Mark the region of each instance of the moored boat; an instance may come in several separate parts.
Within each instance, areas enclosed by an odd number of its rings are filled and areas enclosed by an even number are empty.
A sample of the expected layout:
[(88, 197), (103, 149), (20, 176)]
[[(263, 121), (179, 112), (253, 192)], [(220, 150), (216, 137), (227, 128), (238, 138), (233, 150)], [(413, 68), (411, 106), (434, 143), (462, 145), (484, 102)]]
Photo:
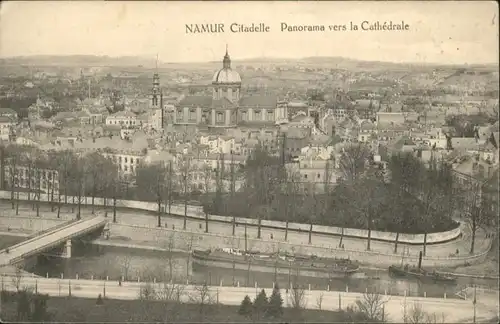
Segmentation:
[(303, 276), (330, 278), (341, 277), (347, 277), (355, 273), (359, 270), (359, 265), (348, 259), (322, 258), (312, 255), (298, 255), (283, 253), (273, 253), (247, 252), (229, 248), (209, 250), (194, 250), (192, 254), (193, 265), (221, 268), (244, 270), (250, 269), (257, 272), (263, 272), (281, 274), (287, 274), (299, 272)]
[[(422, 253), (420, 253), (418, 266), (411, 266), (407, 264), (403, 266), (403, 258), (401, 264), (402, 265), (392, 265), (388, 268), (390, 277), (408, 278), (412, 278), (417, 279), (421, 281), (430, 281), (436, 283), (440, 282), (445, 283), (453, 283), (456, 281), (456, 277), (446, 274), (441, 273), (434, 271), (427, 271), (421, 267), (422, 259)], [(403, 256), (404, 259), (404, 253)]]
[(389, 272), (390, 276), (394, 277), (407, 278), (413, 278), (418, 279), (422, 281), (445, 282), (451, 283), (456, 281), (456, 277), (434, 271), (428, 271), (422, 268), (420, 268), (406, 264), (404, 267), (393, 265), (389, 267)]

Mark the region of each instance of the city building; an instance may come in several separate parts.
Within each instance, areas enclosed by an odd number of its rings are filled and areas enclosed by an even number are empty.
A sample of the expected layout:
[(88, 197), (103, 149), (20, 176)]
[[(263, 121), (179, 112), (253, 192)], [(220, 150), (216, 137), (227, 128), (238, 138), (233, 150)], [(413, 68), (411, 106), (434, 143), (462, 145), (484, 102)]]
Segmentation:
[(241, 78), (240, 74), (231, 68), (231, 60), (227, 51), (223, 59), (223, 67), (214, 73), (211, 86), (212, 90), (212, 96), (186, 96), (177, 103), (174, 115), (174, 124), (181, 124), (204, 125), (210, 127), (235, 127), (241, 124), (274, 126), (276, 122), (281, 120), (287, 116), (287, 105), (282, 104), (278, 105), (278, 101), (276, 95), (258, 95), (242, 96), (241, 89)]

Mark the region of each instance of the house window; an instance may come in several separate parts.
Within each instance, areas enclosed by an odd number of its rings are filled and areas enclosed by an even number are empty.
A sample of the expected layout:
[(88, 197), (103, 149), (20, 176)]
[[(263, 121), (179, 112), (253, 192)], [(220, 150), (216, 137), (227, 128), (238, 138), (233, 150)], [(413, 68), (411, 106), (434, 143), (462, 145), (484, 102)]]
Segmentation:
[(218, 112), (217, 115), (217, 121), (218, 123), (222, 123), (224, 120), (224, 114), (222, 112)]
[(125, 157), (124, 160), (125, 163), (129, 162), (128, 161), (127, 157)]
[(256, 121), (260, 120), (261, 117), (260, 116), (261, 111), (259, 110), (255, 110), (254, 113), (254, 120)]
[(242, 111), (241, 116), (241, 120), (243, 121), (247, 121), (247, 113), (246, 111)]
[(122, 164), (122, 157), (121, 156), (118, 158), (120, 164), (121, 162)]
[(268, 111), (267, 114), (267, 120), (269, 121), (273, 121), (274, 119), (274, 112), (272, 111)]
[(177, 112), (177, 118), (180, 120), (184, 119), (183, 118), (183, 111), (182, 109), (178, 109)]
[(307, 179), (307, 174), (304, 174), (304, 178)]
[(128, 170), (127, 166), (125, 165), (124, 167), (124, 171), (127, 172)]

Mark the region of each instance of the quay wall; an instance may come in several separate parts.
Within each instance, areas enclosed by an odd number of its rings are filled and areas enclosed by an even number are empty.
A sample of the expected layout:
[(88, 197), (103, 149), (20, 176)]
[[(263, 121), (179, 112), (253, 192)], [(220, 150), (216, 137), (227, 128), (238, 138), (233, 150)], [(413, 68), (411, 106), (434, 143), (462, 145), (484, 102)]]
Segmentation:
[[(358, 238), (368, 238), (368, 230), (349, 228), (342, 228), (331, 226), (313, 225), (313, 233)], [(427, 244), (436, 244), (451, 241), (459, 237), (462, 231), (459, 226), (449, 231), (434, 233), (428, 233), (426, 241)], [(117, 200), (116, 203), (117, 208), (125, 208), (148, 211), (152, 212), (157, 211), (158, 207), (156, 203), (151, 202), (128, 200)], [(400, 233), (398, 239), (399, 243), (415, 245), (424, 245), (424, 234), (410, 234)], [(378, 231), (371, 231), (371, 239), (376, 240), (390, 242), (395, 242), (397, 233)], [(196, 219), (201, 220), (206, 218), (201, 206), (187, 206), (187, 216), (192, 219)], [(281, 221), (261, 220), (261, 226), (267, 228), (286, 229), (286, 223)], [(311, 229), (309, 224), (289, 222), (288, 227), (289, 231), (307, 232)], [(238, 225), (258, 226), (258, 219), (236, 217), (235, 220)], [(209, 220), (212, 222), (233, 223), (233, 217), (214, 215), (209, 215)], [(96, 197), (94, 199), (94, 205), (111, 207), (113, 203), (113, 199)], [(170, 209), (172, 215), (184, 216), (184, 205), (172, 205)], [(0, 199), (9, 200), (11, 197), (11, 191), (0, 191)], [(71, 203), (78, 200), (72, 196), (64, 197), (62, 195), (60, 201)], [(82, 197), (82, 204), (87, 205), (92, 205), (92, 197)], [(19, 193), (19, 199), (23, 200), (27, 200), (27, 193)], [(58, 201), (57, 196), (53, 200)]]
[[(228, 236), (211, 233), (190, 232), (177, 229), (173, 229), (109, 223), (109, 229), (110, 237), (108, 241), (111, 246), (117, 237), (121, 245), (125, 243), (130, 247), (139, 248), (143, 246), (150, 250), (156, 248), (163, 251), (183, 251), (188, 252), (198, 248), (202, 250), (220, 248), (224, 246), (242, 249), (245, 245), (245, 237), (237, 236)], [(251, 238), (247, 238), (246, 243), (249, 250), (272, 253), (279, 250), (302, 254), (313, 254), (320, 257), (339, 258), (347, 258), (362, 263), (382, 267), (386, 267), (401, 262), (401, 256), (397, 254), (390, 254), (371, 251), (363, 251), (338, 248), (335, 244), (331, 246), (310, 244), (296, 244), (289, 242), (279, 242), (272, 240)], [(430, 256), (423, 257), (423, 263), (429, 267), (451, 267), (484, 262), (487, 256), (488, 250), (472, 255), (440, 257)], [(413, 255), (405, 255), (406, 263), (414, 264), (418, 263), (418, 253)], [(95, 242), (99, 244), (101, 239)]]

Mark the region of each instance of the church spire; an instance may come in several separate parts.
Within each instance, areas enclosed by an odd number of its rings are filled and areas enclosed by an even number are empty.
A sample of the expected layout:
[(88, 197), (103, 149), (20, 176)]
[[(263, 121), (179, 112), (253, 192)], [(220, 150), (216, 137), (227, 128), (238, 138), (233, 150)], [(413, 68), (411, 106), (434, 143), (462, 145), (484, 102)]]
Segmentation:
[(231, 69), (231, 61), (228, 52), (228, 46), (226, 43), (226, 51), (225, 55), (223, 59), (223, 69)]

